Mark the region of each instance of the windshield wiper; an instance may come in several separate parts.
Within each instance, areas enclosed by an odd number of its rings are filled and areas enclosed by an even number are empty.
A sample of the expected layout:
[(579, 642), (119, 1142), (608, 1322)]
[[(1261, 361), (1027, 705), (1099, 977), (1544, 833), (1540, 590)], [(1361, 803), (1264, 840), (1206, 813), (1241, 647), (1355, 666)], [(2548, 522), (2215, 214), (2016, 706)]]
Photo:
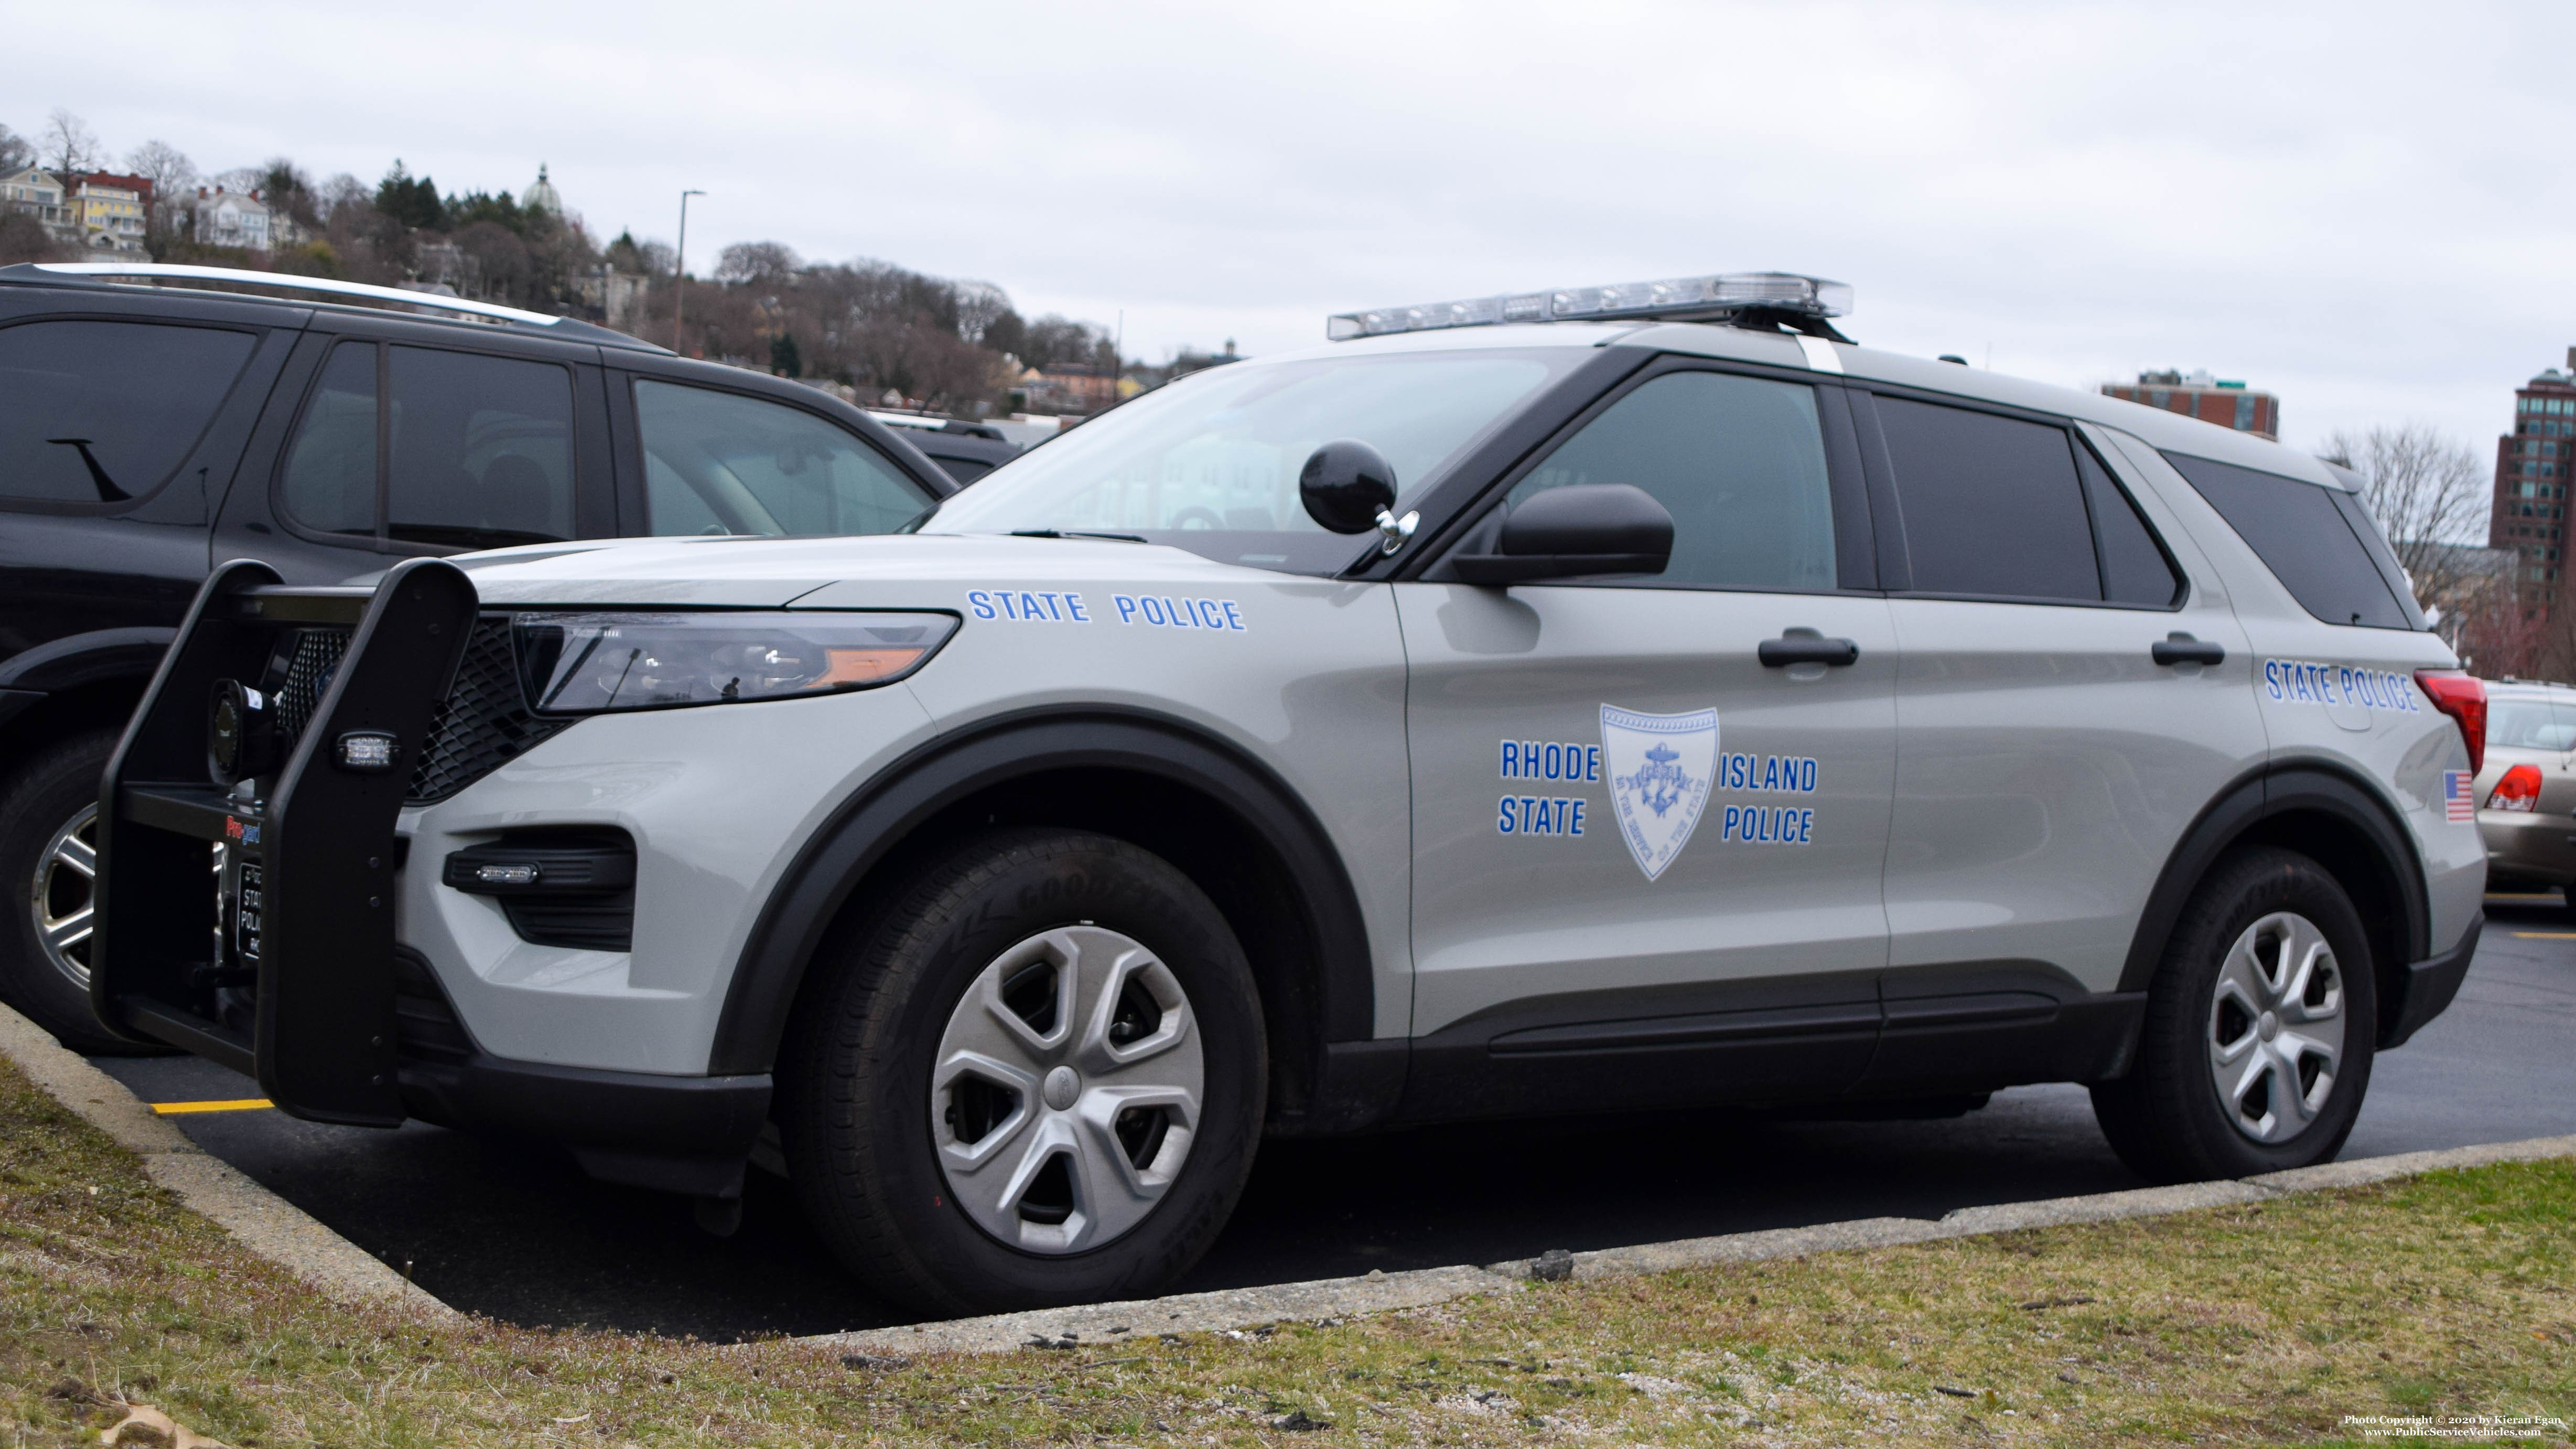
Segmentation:
[(1057, 539), (1074, 538), (1095, 539), (1144, 543), (1149, 541), (1140, 535), (1120, 533), (1068, 530), (1043, 529), (1011, 530), (1008, 536)]

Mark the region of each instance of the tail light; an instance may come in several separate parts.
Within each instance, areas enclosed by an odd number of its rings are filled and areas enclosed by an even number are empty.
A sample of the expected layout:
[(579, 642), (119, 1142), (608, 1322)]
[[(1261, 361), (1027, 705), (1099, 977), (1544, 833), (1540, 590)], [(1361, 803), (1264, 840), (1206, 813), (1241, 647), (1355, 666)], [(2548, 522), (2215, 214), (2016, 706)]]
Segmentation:
[(2472, 774), (2482, 769), (2487, 729), (2487, 700), (2482, 681), (2460, 670), (2417, 670), (2414, 678), (2434, 707), (2454, 719), (2463, 735)]
[(2512, 766), (2499, 781), (2486, 802), (2487, 808), (2501, 811), (2536, 812), (2543, 781), (2537, 766), (2526, 763)]

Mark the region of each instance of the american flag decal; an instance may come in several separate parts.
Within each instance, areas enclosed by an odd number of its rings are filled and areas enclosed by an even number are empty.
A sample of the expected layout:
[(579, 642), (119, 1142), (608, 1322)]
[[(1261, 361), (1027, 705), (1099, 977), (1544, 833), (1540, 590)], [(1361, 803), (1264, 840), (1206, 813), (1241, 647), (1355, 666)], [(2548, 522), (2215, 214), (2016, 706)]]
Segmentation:
[(2474, 774), (2462, 771), (2446, 771), (2444, 775), (2444, 796), (2446, 820), (2453, 822), (2475, 822)]

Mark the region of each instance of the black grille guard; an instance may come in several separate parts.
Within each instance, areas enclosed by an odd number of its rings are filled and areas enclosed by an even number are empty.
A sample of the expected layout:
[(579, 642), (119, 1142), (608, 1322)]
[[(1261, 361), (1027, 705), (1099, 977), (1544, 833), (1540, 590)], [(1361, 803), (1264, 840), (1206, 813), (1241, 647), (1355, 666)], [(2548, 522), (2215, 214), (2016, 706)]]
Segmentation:
[[(103, 782), (90, 991), (102, 1021), (135, 1036), (176, 1046), (251, 1074), (280, 1109), (314, 1121), (389, 1126), (405, 1119), (397, 1066), (394, 906), (398, 815), (477, 622), (478, 595), (465, 572), (439, 559), (398, 563), (375, 588), (283, 588), (276, 570), (254, 561), (228, 562), (209, 576), (112, 758)], [(207, 705), (217, 680), (260, 680), (286, 632), (320, 626), (352, 630), (337, 667), (297, 682), (319, 695), (294, 704), (310, 714), (275, 773), (237, 791), (215, 785), (207, 759)], [(385, 734), (394, 740), (393, 768), (360, 771), (341, 765), (341, 741), (350, 734)], [(211, 846), (224, 846), (224, 876), (254, 922), (221, 921), (208, 886)]]

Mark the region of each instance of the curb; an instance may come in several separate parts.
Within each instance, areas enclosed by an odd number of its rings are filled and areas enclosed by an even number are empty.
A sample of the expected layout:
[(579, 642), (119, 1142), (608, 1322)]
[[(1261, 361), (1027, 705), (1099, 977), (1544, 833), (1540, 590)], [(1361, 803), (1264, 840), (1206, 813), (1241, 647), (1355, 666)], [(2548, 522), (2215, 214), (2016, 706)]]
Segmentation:
[(2576, 1134), (2333, 1163), (2236, 1180), (2223, 1180), (1955, 1210), (1939, 1220), (1883, 1217), (1508, 1261), (1496, 1264), (1416, 1270), (849, 1332), (788, 1340), (809, 1346), (877, 1356), (930, 1352), (1002, 1352), (1026, 1347), (1061, 1349), (1117, 1343), (1156, 1334), (1238, 1331), (1286, 1320), (1336, 1318), (1364, 1312), (1432, 1305), (1479, 1294), (1516, 1292), (1537, 1277), (1601, 1280), (1698, 1267), (1776, 1260), (1821, 1252), (1859, 1251), (2036, 1228), (2134, 1219), (2261, 1202), (2293, 1194), (2375, 1184), (2438, 1170), (2576, 1156)]
[(284, 1267), (332, 1301), (354, 1306), (391, 1306), (423, 1321), (461, 1323), (465, 1316), (414, 1285), (378, 1259), (221, 1160), (207, 1154), (124, 1086), (56, 1042), (48, 1032), (6, 1006), (0, 1006), (0, 1051), (51, 1098), (140, 1157), (153, 1183), (177, 1194), (187, 1207), (216, 1222), (254, 1253)]

